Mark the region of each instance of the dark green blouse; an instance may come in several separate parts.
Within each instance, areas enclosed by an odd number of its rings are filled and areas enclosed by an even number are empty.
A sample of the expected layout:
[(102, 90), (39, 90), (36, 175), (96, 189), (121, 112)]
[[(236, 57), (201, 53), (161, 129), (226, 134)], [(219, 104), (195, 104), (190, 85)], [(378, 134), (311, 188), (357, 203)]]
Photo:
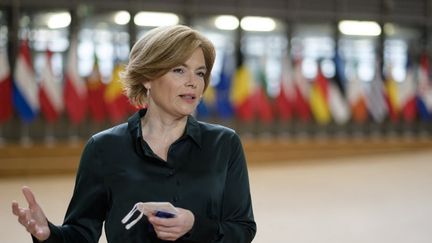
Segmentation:
[(125, 123), (94, 135), (85, 146), (78, 171), (74, 192), (62, 226), (55, 226), (50, 223), (51, 235), (46, 242), (65, 243), (75, 243), (98, 242), (104, 221), (108, 243), (128, 243), (165, 242), (157, 238), (145, 216), (128, 231), (120, 220), (131, 210), (135, 203), (152, 201), (171, 202), (174, 206), (191, 210), (195, 216), (195, 222), (192, 230), (175, 242), (217, 242), (236, 243), (251, 242), (255, 235), (256, 227), (253, 215), (246, 162), (239, 136), (231, 129), (221, 126), (196, 121), (192, 116), (188, 117), (185, 134), (169, 147), (167, 161), (163, 161), (154, 153), (142, 137), (140, 118), (145, 115), (146, 110), (140, 110)]

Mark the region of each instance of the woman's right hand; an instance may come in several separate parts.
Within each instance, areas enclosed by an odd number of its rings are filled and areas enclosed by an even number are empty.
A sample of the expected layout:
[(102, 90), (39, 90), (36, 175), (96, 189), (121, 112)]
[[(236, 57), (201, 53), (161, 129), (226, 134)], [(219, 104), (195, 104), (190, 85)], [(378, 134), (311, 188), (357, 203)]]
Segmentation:
[(33, 193), (28, 187), (24, 186), (22, 189), (22, 191), (28, 204), (28, 208), (19, 207), (18, 203), (14, 201), (12, 203), (12, 213), (18, 217), (18, 222), (25, 227), (27, 231), (40, 241), (43, 241), (49, 238), (50, 230), (48, 226), (48, 222), (45, 215), (43, 211), (36, 201)]

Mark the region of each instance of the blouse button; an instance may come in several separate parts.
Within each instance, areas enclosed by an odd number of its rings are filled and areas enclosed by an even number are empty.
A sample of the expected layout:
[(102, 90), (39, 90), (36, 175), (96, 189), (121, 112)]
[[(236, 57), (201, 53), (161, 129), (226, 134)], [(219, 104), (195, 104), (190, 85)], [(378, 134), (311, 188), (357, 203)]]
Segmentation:
[(167, 175), (169, 177), (173, 176), (174, 174), (175, 176), (175, 170), (171, 170)]

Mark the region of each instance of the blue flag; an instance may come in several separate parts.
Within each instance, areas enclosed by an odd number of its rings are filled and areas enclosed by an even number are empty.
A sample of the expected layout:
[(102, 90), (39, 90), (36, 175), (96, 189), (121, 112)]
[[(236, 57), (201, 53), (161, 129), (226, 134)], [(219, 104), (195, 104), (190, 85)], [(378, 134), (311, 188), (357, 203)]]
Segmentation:
[(216, 93), (216, 109), (219, 116), (224, 119), (232, 118), (234, 114), (233, 106), (232, 105), (230, 99), (231, 78), (231, 74), (228, 70), (229, 63), (226, 55), (224, 55), (222, 62), (222, 67), (219, 76), (219, 82), (215, 85)]

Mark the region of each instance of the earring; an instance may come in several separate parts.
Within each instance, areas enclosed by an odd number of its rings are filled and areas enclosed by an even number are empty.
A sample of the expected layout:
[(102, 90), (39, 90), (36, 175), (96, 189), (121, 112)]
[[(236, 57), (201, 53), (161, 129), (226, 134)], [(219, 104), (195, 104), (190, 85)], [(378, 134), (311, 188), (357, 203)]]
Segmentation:
[(150, 89), (147, 89), (146, 92), (146, 96), (149, 97), (150, 93)]

